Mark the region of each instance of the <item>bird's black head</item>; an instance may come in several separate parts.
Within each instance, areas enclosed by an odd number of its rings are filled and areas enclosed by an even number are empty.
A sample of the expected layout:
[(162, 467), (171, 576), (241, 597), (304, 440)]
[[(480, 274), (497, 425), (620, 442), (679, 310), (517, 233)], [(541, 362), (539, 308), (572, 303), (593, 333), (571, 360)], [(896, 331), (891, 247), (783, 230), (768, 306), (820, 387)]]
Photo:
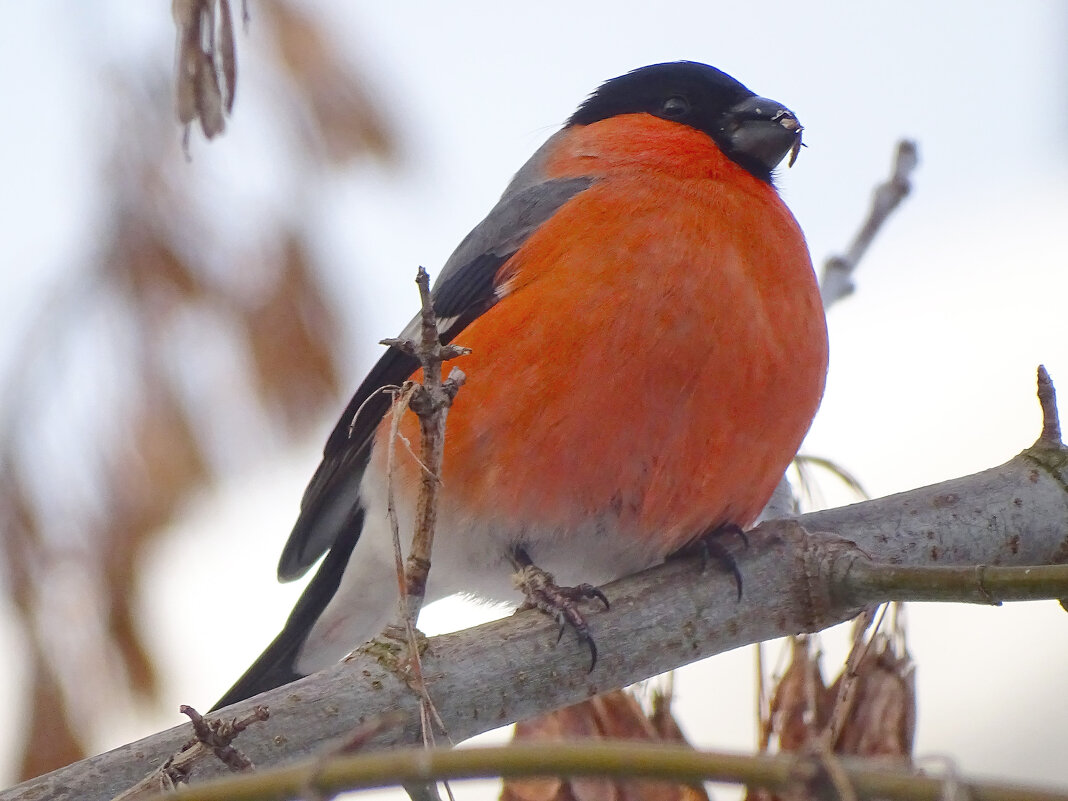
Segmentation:
[(605, 82), (581, 105), (568, 121), (567, 125), (585, 125), (620, 115), (643, 112), (702, 131), (712, 138), (726, 155), (761, 180), (770, 182), (772, 169), (790, 152), (792, 164), (800, 145), (802, 128), (794, 115), (781, 104), (757, 96), (741, 83), (716, 68), (696, 62), (682, 61), (646, 66)]

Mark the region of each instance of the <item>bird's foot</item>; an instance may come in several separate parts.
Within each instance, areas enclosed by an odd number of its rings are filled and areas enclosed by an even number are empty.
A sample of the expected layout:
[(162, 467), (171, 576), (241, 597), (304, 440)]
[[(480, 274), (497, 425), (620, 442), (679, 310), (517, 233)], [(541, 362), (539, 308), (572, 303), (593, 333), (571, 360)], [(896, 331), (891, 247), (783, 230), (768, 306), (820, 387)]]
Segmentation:
[(668, 558), (678, 558), (699, 555), (702, 559), (702, 571), (706, 569), (709, 561), (714, 559), (728, 572), (733, 576), (737, 589), (737, 599), (741, 601), (743, 584), (742, 576), (736, 559), (732, 552), (724, 545), (723, 540), (726, 536), (735, 536), (739, 538), (746, 549), (749, 545), (748, 535), (738, 524), (728, 523), (709, 530), (690, 543), (669, 556)]
[(594, 599), (599, 600), (607, 610), (610, 602), (600, 589), (586, 582), (572, 587), (562, 587), (558, 585), (552, 575), (535, 565), (522, 549), (516, 549), (513, 558), (516, 565), (516, 571), (513, 578), (516, 587), (524, 594), (525, 602), (520, 606), (520, 610), (537, 609), (554, 618), (559, 623), (558, 642), (566, 628), (570, 627), (590, 650), (591, 655), (590, 672), (594, 669), (598, 656), (596, 644), (591, 635), (586, 619), (577, 606), (581, 601)]

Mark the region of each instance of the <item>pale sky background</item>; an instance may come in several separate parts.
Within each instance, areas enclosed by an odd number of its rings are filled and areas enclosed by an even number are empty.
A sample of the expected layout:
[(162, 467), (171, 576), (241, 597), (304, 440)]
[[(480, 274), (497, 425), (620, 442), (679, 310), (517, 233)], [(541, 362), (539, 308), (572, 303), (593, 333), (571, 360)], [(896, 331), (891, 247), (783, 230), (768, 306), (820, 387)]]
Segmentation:
[[(1033, 373), (1041, 361), (1068, 397), (1068, 6), (1054, 2), (999, 4), (902, 2), (894, 3), (545, 2), (522, 5), (494, 2), (328, 3), (338, 38), (370, 77), (372, 91), (402, 132), (410, 159), (399, 172), (362, 165), (335, 179), (321, 198), (321, 250), (338, 264), (330, 277), (354, 323), (352, 387), (379, 354), (378, 339), (396, 333), (415, 310), (411, 277), (419, 263), (435, 272), (465, 233), (487, 212), (514, 171), (600, 81), (640, 65), (684, 58), (712, 63), (799, 114), (809, 146), (779, 183), (808, 238), (815, 263), (844, 248), (866, 210), (872, 186), (887, 174), (894, 142), (904, 134), (919, 141), (921, 159), (913, 195), (885, 229), (857, 275), (857, 294), (830, 312), (831, 368), (825, 400), (803, 451), (837, 460), (877, 496), (963, 475), (1001, 463), (1033, 442), (1040, 428)], [(96, 193), (80, 150), (103, 122), (95, 115), (88, 59), (129, 57), (148, 48), (171, 58), (170, 4), (103, 2), (107, 14), (88, 13), (80, 3), (6, 1), (0, 36), (0, 95), (8, 116), (0, 137), (0, 333), (20, 325), (84, 243)], [(299, 588), (274, 584), (275, 563), (335, 415), (331, 413), (304, 448), (249, 468), (221, 489), (198, 499), (153, 562), (145, 583), (151, 640), (167, 663), (168, 709), (100, 736), (101, 750), (179, 722), (178, 703), (208, 707), (278, 631)], [(1067, 716), (1068, 616), (1053, 602), (986, 608), (913, 604), (908, 611), (910, 649), (918, 665), (917, 755), (951, 755), (963, 772), (1068, 784), (1062, 733)], [(749, 751), (754, 743), (751, 649), (743, 649), (678, 672), (676, 713), (697, 745)], [(271, 100), (255, 90), (256, 2), (250, 33), (237, 41), (242, 74), (231, 130), (215, 144), (194, 143), (193, 157), (218, 171), (217, 203), (283, 203), (270, 152), (245, 146)], [(195, 601), (238, 571), (245, 588), (224, 618), (211, 616)], [(451, 604), (423, 617), (428, 631), (466, 618)], [(19, 654), (8, 611), (0, 609), (0, 648)], [(13, 677), (0, 678), (1, 708), (18, 708)], [(835, 670), (841, 637), (831, 635), (824, 670)], [(10, 775), (10, 754), (0, 729), (0, 775)], [(9, 355), (0, 334), (0, 365)]]

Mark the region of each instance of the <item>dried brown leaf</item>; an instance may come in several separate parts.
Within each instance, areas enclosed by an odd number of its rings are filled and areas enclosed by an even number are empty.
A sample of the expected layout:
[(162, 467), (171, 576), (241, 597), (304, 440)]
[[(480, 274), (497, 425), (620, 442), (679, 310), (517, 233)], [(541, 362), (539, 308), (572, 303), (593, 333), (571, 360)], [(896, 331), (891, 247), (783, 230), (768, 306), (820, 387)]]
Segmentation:
[(219, 0), (218, 33), (216, 38), (218, 67), (223, 89), (223, 104), (227, 114), (232, 112), (236, 89), (237, 70), (236, 57), (236, 48), (232, 16), (229, 0)]
[(655, 727), (646, 715), (638, 701), (631, 693), (620, 691), (595, 696), (589, 700), (598, 730), (603, 737), (621, 739), (660, 740), (659, 735)]
[(191, 123), (196, 117), (196, 85), (199, 60), (200, 22), (200, 12), (201, 0), (172, 0), (172, 13), (177, 29), (177, 50), (175, 62), (175, 84), (176, 112), (179, 122), (184, 125)]
[(35, 648), (31, 675), (32, 687), (29, 725), (24, 728), (26, 735), (22, 743), (22, 752), (19, 768), (19, 780), (25, 780), (42, 774), (84, 758), (87, 754), (71, 722), (62, 692), (48, 662), (39, 650)]
[(175, 79), (176, 110), (179, 122), (185, 126), (199, 118), (204, 135), (210, 140), (225, 129), (225, 115), (232, 109), (236, 77), (236, 55), (231, 10), (227, 0), (172, 0), (172, 14), (177, 30), (176, 74)]
[(199, 22), (199, 16), (204, 0), (172, 0), (172, 17), (179, 31), (184, 32)]
[(200, 52), (194, 82), (196, 111), (201, 123), (202, 131), (209, 140), (225, 130), (225, 121), (223, 113), (224, 102), (221, 89), (217, 78), (213, 61), (209, 54)]
[(247, 311), (245, 321), (257, 383), (270, 408), (281, 413), (282, 420), (295, 431), (326, 401), (336, 396), (340, 386), (339, 368), (336, 362), (335, 343), (340, 337), (337, 322), (309, 263), (309, 255), (300, 239), (292, 235), (286, 239), (284, 264), (273, 287), (260, 305)]
[[(598, 702), (598, 698), (594, 697), (585, 702), (559, 710), (556, 717), (560, 722), (559, 737), (552, 738), (561, 740), (605, 737), (610, 735), (605, 732), (604, 722)], [(606, 777), (589, 776), (573, 778), (563, 784), (562, 798), (573, 798), (577, 801), (616, 801), (619, 793), (617, 783)], [(612, 695), (623, 694), (618, 692)]]
[[(851, 712), (843, 728), (835, 749), (837, 753), (860, 756), (897, 758), (907, 762), (911, 757), (915, 725), (916, 703), (913, 665), (907, 654), (899, 656), (894, 653), (885, 637), (878, 635), (857, 668), (857, 687)], [(831, 689), (836, 692), (841, 676)]]
[[(896, 613), (893, 636), (874, 632), (869, 640), (863, 636), (874, 615), (868, 615), (854, 633), (853, 653), (848, 661), (857, 663), (850, 678), (851, 692), (840, 693), (847, 675), (845, 667), (829, 688), (824, 686), (810, 637), (793, 637), (791, 662), (775, 689), (771, 706), (772, 733), (778, 737), (780, 751), (786, 752), (808, 752), (828, 756), (826, 749), (831, 748), (833, 754), (885, 758), (899, 764), (909, 762), (913, 743), (915, 720), (915, 692), (912, 662), (904, 645), (904, 629)], [(776, 801), (780, 796), (759, 788), (749, 788), (745, 801)], [(843, 721), (837, 741), (832, 744), (829, 729), (832, 719)], [(817, 797), (804, 788), (798, 788), (789, 798), (794, 801)], [(845, 700), (849, 707), (835, 708)]]
[(652, 711), (649, 718), (657, 735), (657, 738), (666, 742), (685, 743), (687, 741), (671, 709), (673, 698), (672, 693), (654, 690), (652, 697)]
[(264, 12), (270, 20), (280, 58), (296, 83), (304, 89), (311, 113), (316, 123), (329, 160), (335, 163), (343, 163), (362, 155), (371, 155), (384, 160), (396, 158), (396, 137), (377, 110), (362, 80), (322, 24), (294, 3), (264, 4)]
[(504, 801), (566, 801), (573, 798), (570, 792), (570, 786), (565, 780), (559, 777), (547, 777), (543, 778), (533, 777), (518, 779), (508, 779), (503, 782), (500, 798)]
[(137, 610), (134, 606), (134, 595), (132, 591), (132, 575), (120, 585), (110, 584), (108, 590), (107, 629), (108, 635), (122, 663), (129, 688), (143, 698), (152, 699), (159, 689), (159, 675), (136, 622)]
[[(553, 712), (517, 723), (513, 737), (513, 742), (546, 741), (558, 741), (573, 738), (585, 738), (598, 736), (598, 730), (588, 701)], [(569, 781), (556, 777), (507, 780), (503, 782), (501, 798), (510, 801), (574, 801), (575, 797)], [(586, 788), (590, 794), (599, 795), (606, 791), (604, 780), (595, 780)]]
[(817, 737), (826, 720), (831, 699), (823, 680), (818, 658), (808, 637), (793, 638), (791, 646), (791, 662), (775, 689), (772, 698), (770, 710), (771, 734), (777, 736), (780, 750), (792, 752), (802, 750)]
[(136, 431), (138, 448), (145, 471), (146, 483), (152, 488), (154, 496), (162, 498), (162, 506), (169, 514), (177, 499), (198, 483), (207, 477), (208, 469), (206, 456), (184, 407), (171, 386), (161, 381), (155, 381), (148, 405)]
[(173, 517), (180, 502), (193, 487), (206, 480), (209, 471), (205, 454), (181, 403), (169, 385), (151, 374), (143, 378), (150, 386), (140, 388), (147, 400), (135, 413), (130, 428), (129, 446), (116, 453), (108, 466), (110, 489), (104, 496), (106, 506), (97, 536), (104, 573), (103, 585), (106, 589), (107, 630), (111, 642), (122, 661), (131, 689), (147, 697), (155, 693), (158, 679), (149, 654), (135, 623), (136, 583), (141, 557), (163, 528)]
[[(651, 702), (652, 709), (649, 719), (656, 733), (655, 739), (669, 743), (684, 744), (688, 742), (672, 711), (673, 697), (671, 690), (663, 691), (657, 689), (653, 691)], [(702, 785), (680, 785), (674, 786), (678, 793), (678, 801), (709, 801), (709, 796)]]
[(616, 782), (611, 779), (603, 777), (588, 776), (584, 777), (575, 777), (565, 782), (562, 786), (563, 794), (555, 801), (563, 801), (563, 799), (573, 799), (577, 801), (618, 801), (622, 796), (621, 782)]
[[(645, 712), (634, 694), (622, 690), (601, 695), (580, 703), (516, 725), (515, 742), (596, 738), (631, 739), (656, 742), (664, 740), (656, 724)], [(500, 797), (506, 801), (709, 801), (702, 787), (643, 780), (616, 781), (608, 778), (585, 777), (568, 780), (561, 779), (505, 780)], [(672, 742), (686, 742), (669, 710), (662, 708), (656, 714), (662, 726), (671, 733), (666, 740)]]
[(37, 561), (36, 556), (42, 548), (37, 512), (14, 465), (6, 464), (3, 471), (4, 480), (0, 485), (0, 539), (3, 543), (4, 565), (6, 571), (4, 575), (7, 592), (20, 616), (25, 620), (30, 619), (33, 600), (34, 565)]
[(150, 373), (143, 376), (146, 386), (139, 388), (146, 400), (132, 413), (127, 447), (117, 452), (109, 466), (112, 485), (107, 496), (110, 500), (110, 539), (103, 543), (108, 564), (114, 564), (118, 570), (129, 570), (129, 561), (146, 540), (151, 531), (169, 522), (179, 500), (192, 488), (208, 476), (207, 459), (185, 410), (170, 385)]
[(139, 308), (154, 319), (165, 306), (205, 299), (208, 292), (195, 267), (174, 248), (172, 242), (160, 233), (157, 226), (134, 210), (118, 227), (114, 234), (110, 256), (104, 268), (118, 279), (119, 285), (127, 294), (127, 301), (135, 309)]

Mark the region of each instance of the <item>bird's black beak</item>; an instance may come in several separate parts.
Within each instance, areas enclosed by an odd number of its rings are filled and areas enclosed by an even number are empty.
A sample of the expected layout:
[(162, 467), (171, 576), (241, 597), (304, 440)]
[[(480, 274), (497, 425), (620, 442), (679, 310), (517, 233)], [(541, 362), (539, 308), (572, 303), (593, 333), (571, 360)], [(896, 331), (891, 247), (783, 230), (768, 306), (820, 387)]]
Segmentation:
[(732, 107), (726, 115), (725, 133), (729, 139), (733, 157), (741, 163), (759, 165), (767, 174), (778, 165), (786, 155), (790, 154), (788, 166), (792, 166), (798, 155), (802, 141), (802, 127), (794, 113), (777, 102), (765, 98), (752, 96)]

